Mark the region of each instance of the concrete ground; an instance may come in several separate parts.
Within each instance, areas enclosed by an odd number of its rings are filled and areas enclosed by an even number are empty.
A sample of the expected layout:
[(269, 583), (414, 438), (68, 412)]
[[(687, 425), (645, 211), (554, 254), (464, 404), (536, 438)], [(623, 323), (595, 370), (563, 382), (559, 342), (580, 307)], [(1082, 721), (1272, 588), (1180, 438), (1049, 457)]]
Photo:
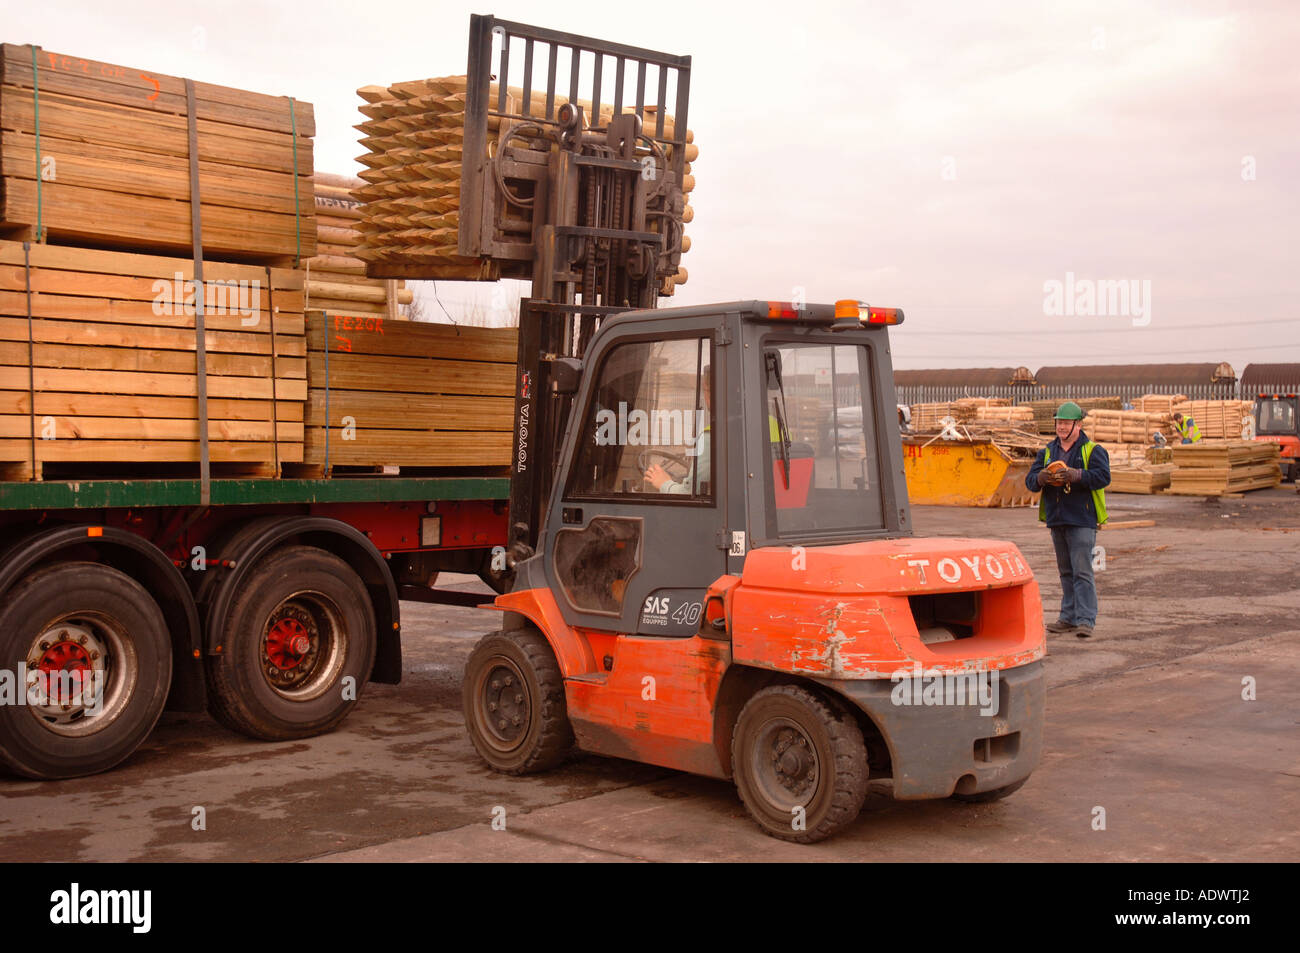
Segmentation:
[[(481, 764), (467, 739), (460, 710), (460, 672), (477, 636), (495, 627), (495, 612), (404, 603), (405, 678), (400, 686), (368, 686), (357, 708), (337, 732), (303, 742), (268, 744), (233, 736), (203, 715), (166, 714), (151, 739), (127, 762), (104, 776), (41, 784), (0, 778), (0, 858), (7, 860), (402, 860), (1233, 860), (1300, 860), (1300, 498), (1290, 485), (1235, 500), (1110, 495), (1112, 520), (1155, 519), (1156, 527), (1101, 531), (1106, 564), (1098, 579), (1102, 612), (1094, 639), (1049, 635), (1047, 723), (1044, 760), (1022, 791), (996, 804), (892, 801), (887, 782), (875, 782), (860, 819), (837, 839), (809, 847), (770, 840), (749, 820), (731, 784), (612, 759), (581, 755), (549, 774), (516, 779), (493, 774)], [(1003, 537), (1018, 543), (1038, 577), (1049, 620), (1060, 594), (1050, 540), (1030, 510), (915, 509), (917, 534)], [(1243, 680), (1254, 680), (1255, 700), (1243, 700)], [(1098, 807), (1104, 809), (1105, 830), (1094, 830)], [(200, 806), (207, 829), (195, 830)]]

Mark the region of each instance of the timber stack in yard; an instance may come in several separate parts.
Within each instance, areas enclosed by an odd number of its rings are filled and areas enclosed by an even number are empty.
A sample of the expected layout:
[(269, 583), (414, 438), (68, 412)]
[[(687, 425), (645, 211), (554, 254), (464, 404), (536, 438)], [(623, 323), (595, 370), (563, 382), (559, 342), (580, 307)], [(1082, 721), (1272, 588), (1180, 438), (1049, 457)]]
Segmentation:
[[(338, 467), (507, 465), (514, 332), (466, 328), (445, 332), (395, 320), (413, 295), (400, 281), (368, 279), (362, 257), (361, 205), (349, 194), (361, 181), (313, 173), (314, 112), (310, 103), (187, 80), (6, 43), (0, 52), (0, 479), (191, 475), (204, 454), (220, 475), (234, 477), (321, 476)], [(203, 271), (202, 336), (198, 334), (196, 266)], [(406, 388), (402, 400), (385, 395)]]

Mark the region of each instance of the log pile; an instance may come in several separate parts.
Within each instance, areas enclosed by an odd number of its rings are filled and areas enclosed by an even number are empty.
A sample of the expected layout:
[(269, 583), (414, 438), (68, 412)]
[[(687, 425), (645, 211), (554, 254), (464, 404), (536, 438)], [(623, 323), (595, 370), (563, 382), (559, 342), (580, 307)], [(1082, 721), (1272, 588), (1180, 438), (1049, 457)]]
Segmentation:
[(1171, 447), (1173, 460), (1178, 468), (1173, 472), (1169, 493), (1180, 495), (1216, 496), (1278, 486), (1281, 481), (1278, 443), (1239, 440), (1203, 440), (1198, 443)]
[(1029, 408), (1005, 406), (988, 406), (977, 408), (973, 416), (964, 421), (968, 426), (988, 430), (1016, 430), (1031, 431), (1034, 427), (1035, 420), (1033, 411)]
[(1193, 418), (1197, 425), (1203, 439), (1222, 439), (1235, 440), (1240, 438), (1247, 419), (1253, 415), (1253, 402), (1248, 400), (1195, 400), (1178, 403), (1174, 407), (1174, 412), (1180, 412)]
[(1083, 430), (1096, 442), (1149, 444), (1155, 431), (1161, 432), (1167, 439), (1171, 439), (1174, 433), (1173, 421), (1170, 415), (1135, 411), (1107, 410), (1096, 409), (1089, 411), (1083, 422)]
[[(1021, 402), (1018, 406), (1029, 407), (1033, 412), (1039, 434), (1055, 434), (1054, 415), (1061, 404), (1070, 398), (1052, 399), (1034, 400)], [(1093, 398), (1072, 398), (1086, 413), (1091, 410), (1119, 410), (1122, 406), (1122, 400), (1117, 395)]]
[(293, 473), (309, 477), (327, 475), (337, 467), (505, 467), (511, 462), (513, 391), (517, 341), (516, 330), (476, 328), (407, 321), (391, 322), (377, 316), (354, 318), (310, 312), (307, 319), (309, 394), (303, 468), (293, 468)]
[(313, 181), (317, 236), (317, 255), (305, 261), (307, 308), (347, 315), (377, 314), (396, 319), (407, 317), (401, 307), (413, 301), (413, 292), (405, 288), (405, 281), (366, 278), (364, 261), (356, 256), (363, 238), (358, 228), (361, 218), (360, 203), (350, 195), (353, 190), (365, 184), (363, 180), (317, 172)]
[(974, 419), (980, 410), (986, 408), (1003, 408), (1010, 407), (1011, 403), (1009, 398), (969, 397), (952, 401), (953, 415), (960, 422), (966, 422)]
[[(193, 464), (200, 458), (193, 270), (190, 260), (32, 244), (28, 271), (21, 243), (0, 242), (0, 475), (10, 480), (102, 470), (121, 464)], [(210, 453), (212, 463), (231, 465), (227, 473), (277, 476), (278, 464), (302, 460), (304, 402), (308, 394), (301, 271), (208, 262), (205, 273), (205, 335)], [(28, 326), (28, 280), (32, 321)]]
[[(176, 255), (192, 253), (189, 116), (185, 79), (5, 43), (0, 48), (0, 228), (2, 237)], [(193, 82), (203, 251), (211, 259), (280, 265), (315, 255), (316, 235), (312, 189), (314, 118), (311, 104), (220, 86)]]
[[(420, 266), (420, 274), (432, 279), (495, 280), (501, 276), (501, 262), (488, 258), (465, 257), (458, 254), (462, 164), (465, 130), (466, 76), (448, 76), (358, 89), (364, 121), (357, 125), (365, 152), (358, 160), (369, 168), (360, 174), (365, 183), (352, 193), (361, 203), (363, 241), (357, 256), (372, 264), (372, 273), (383, 270), (382, 266)], [(687, 194), (696, 186), (690, 165), (699, 153), (688, 130), (682, 191)], [(492, 155), (501, 147), (505, 131), (499, 118), (488, 116), (488, 151)], [(511, 205), (510, 212), (520, 235), (531, 234), (531, 208)], [(523, 115), (523, 90), (511, 88), (507, 91), (507, 112)], [(550, 142), (529, 132), (515, 138), (517, 144), (548, 151)], [(545, 116), (545, 96), (533, 92), (527, 116)], [(612, 119), (612, 107), (602, 107), (599, 126)], [(665, 136), (674, 135), (673, 118), (665, 115)], [(646, 108), (646, 128), (654, 128), (653, 107)], [(689, 223), (694, 214), (688, 203), (680, 218)], [(498, 87), (492, 84), (489, 102), (497, 103)], [(679, 270), (674, 283), (685, 283), (685, 268)], [(590, 102), (580, 102), (590, 122)], [(682, 237), (682, 252), (689, 249), (689, 238)], [(556, 95), (556, 109), (568, 100)], [(647, 227), (660, 228), (657, 221)]]

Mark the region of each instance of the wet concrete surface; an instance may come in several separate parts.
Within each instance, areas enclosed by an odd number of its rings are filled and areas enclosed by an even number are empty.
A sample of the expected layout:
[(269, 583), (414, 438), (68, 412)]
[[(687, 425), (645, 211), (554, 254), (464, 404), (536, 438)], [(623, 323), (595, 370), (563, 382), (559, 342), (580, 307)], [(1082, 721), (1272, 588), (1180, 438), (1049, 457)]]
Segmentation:
[[(261, 743), (229, 733), (204, 715), (166, 714), (150, 740), (126, 763), (99, 777), (42, 783), (0, 778), (0, 860), (515, 860), (1298, 860), (1300, 854), (1300, 498), (1289, 485), (1235, 500), (1111, 495), (1111, 520), (1155, 519), (1156, 527), (1101, 531), (1107, 566), (1098, 575), (1101, 612), (1093, 639), (1049, 635), (1047, 724), (1043, 762), (1022, 791), (996, 804), (892, 801), (887, 781), (875, 781), (860, 819), (836, 839), (812, 847), (784, 844), (760, 834), (730, 784), (618, 760), (581, 755), (551, 773), (521, 778), (497, 776), (480, 763), (464, 731), (460, 705), (461, 669), (478, 636), (494, 628), (498, 616), (485, 610), (404, 603), (404, 680), (397, 686), (369, 685), (348, 721), (330, 735), (293, 743)], [(1050, 538), (1030, 510), (983, 510), (928, 507), (913, 510), (917, 534), (1005, 538), (1018, 544), (1039, 579), (1047, 618), (1054, 618), (1059, 590)], [(1242, 699), (1245, 678), (1254, 679), (1256, 700)], [(195, 808), (203, 808), (206, 830), (195, 830)], [(1097, 807), (1105, 810), (1106, 829), (1096, 830)]]

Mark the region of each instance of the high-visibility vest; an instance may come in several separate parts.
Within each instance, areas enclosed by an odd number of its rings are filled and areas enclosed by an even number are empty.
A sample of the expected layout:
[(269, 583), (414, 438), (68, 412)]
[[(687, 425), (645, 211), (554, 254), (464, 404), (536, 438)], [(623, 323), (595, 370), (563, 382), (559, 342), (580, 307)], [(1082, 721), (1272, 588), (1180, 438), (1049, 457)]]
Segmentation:
[(1175, 422), (1181, 437), (1189, 439), (1194, 443), (1199, 441), (1201, 437), (1200, 431), (1193, 418), (1188, 415), (1184, 415), (1181, 426)]
[[(1092, 489), (1092, 495), (1098, 519), (1098, 525), (1105, 523), (1107, 518), (1104, 489)], [(1091, 451), (1097, 445), (1091, 440), (1083, 444), (1082, 451), (1084, 469), (1088, 468)], [(1039, 520), (1046, 522), (1046, 509), (1045, 496), (1040, 496)], [(1050, 461), (1050, 446), (1044, 449), (1044, 468)]]

